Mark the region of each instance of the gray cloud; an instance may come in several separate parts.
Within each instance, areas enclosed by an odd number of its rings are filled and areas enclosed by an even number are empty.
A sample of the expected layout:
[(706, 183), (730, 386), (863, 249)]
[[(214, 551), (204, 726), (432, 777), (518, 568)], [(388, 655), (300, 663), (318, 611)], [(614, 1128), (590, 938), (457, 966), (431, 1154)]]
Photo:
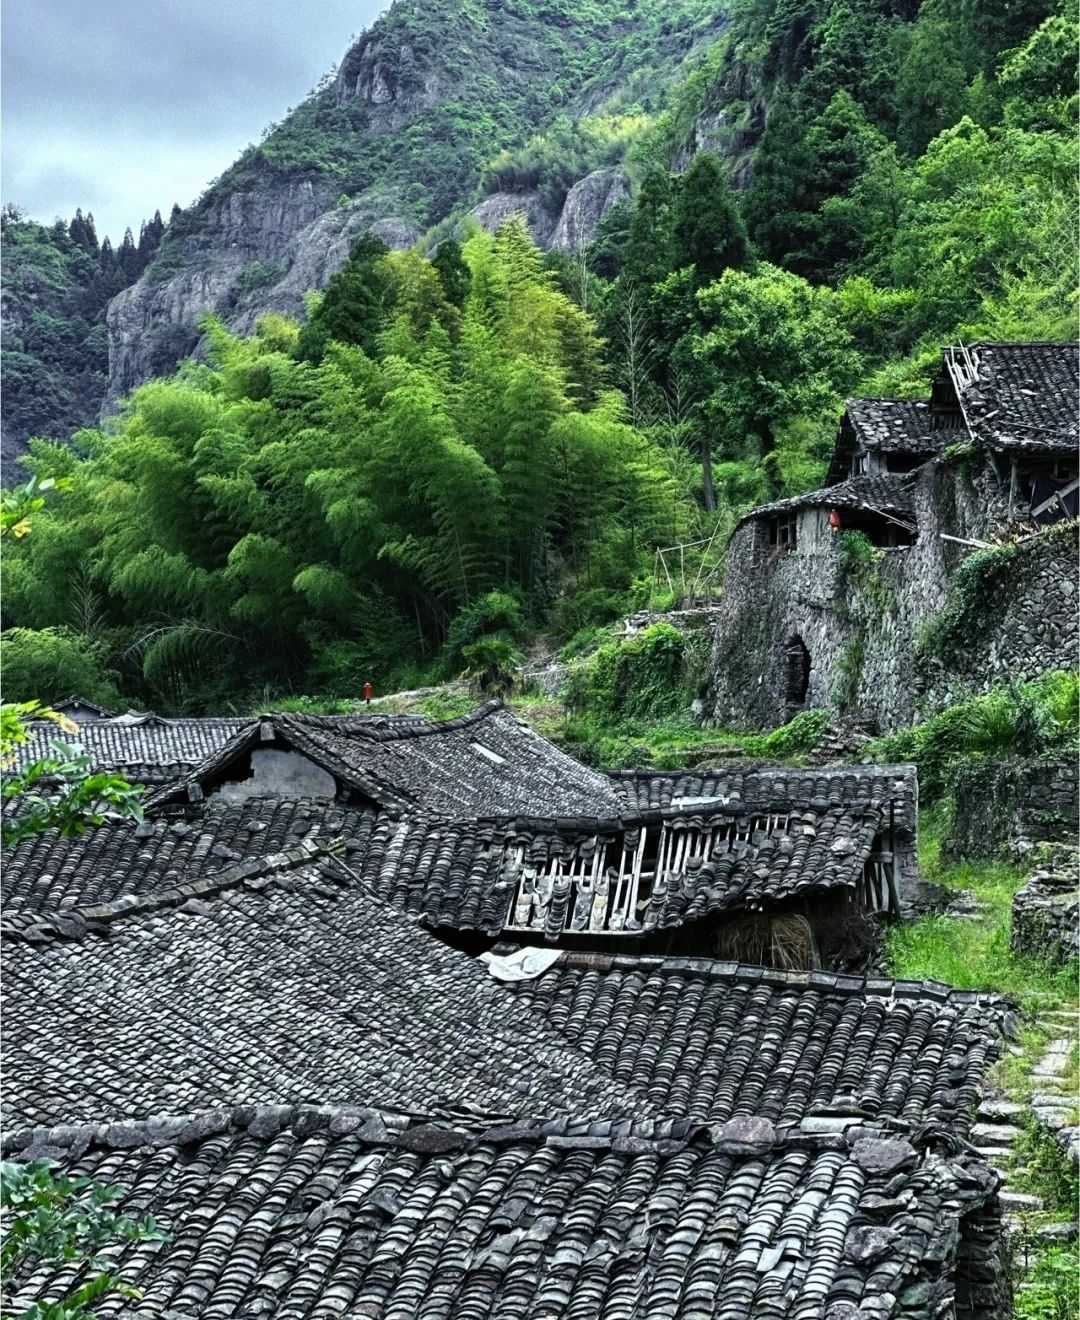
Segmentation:
[(353, 35), (370, 24), (387, 0), (116, 0), (108, 6), (87, 6), (84, 0), (4, 0), (2, 20), (4, 160), (1, 194), (46, 223), (77, 208), (94, 211), (99, 232), (119, 241), (125, 227), (173, 206), (187, 204), (272, 122), (280, 120), (344, 54)]

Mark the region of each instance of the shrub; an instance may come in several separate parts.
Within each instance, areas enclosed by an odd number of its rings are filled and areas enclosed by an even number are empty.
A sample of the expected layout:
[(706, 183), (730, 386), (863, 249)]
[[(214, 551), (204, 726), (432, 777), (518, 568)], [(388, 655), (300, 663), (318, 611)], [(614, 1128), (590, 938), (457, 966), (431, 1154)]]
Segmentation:
[(799, 713), (787, 724), (764, 736), (753, 750), (768, 758), (781, 760), (809, 752), (817, 746), (829, 725), (829, 713), (824, 710), (807, 710)]
[(573, 710), (586, 710), (617, 719), (653, 719), (674, 713), (689, 701), (684, 671), (685, 639), (672, 625), (658, 622), (626, 642), (612, 641), (601, 646), (590, 661), (572, 674), (568, 690), (568, 703)]
[(1014, 1320), (1073, 1320), (1080, 1311), (1080, 1275), (1076, 1269), (1075, 1249), (1063, 1247), (1048, 1247), (1037, 1256), (1014, 1300)]
[(469, 663), (468, 648), (482, 639), (502, 638), (512, 645), (522, 641), (525, 631), (525, 623), (520, 601), (514, 595), (498, 590), (492, 590), (460, 610), (450, 624), (442, 654), (443, 663), (448, 676), (455, 676)]
[(1030, 683), (1014, 682), (971, 697), (922, 722), (868, 744), (864, 753), (876, 760), (911, 761), (919, 766), (921, 784), (931, 799), (948, 789), (960, 763), (974, 756), (1023, 757), (1039, 755), (1077, 734), (1077, 694), (1080, 689), (1080, 676), (1069, 671), (1053, 671)]
[(466, 675), (472, 682), (481, 695), (488, 697), (504, 697), (512, 691), (517, 681), (522, 655), (508, 639), (499, 635), (490, 635), (479, 639), (463, 648), (463, 653), (468, 664)]
[(285, 264), (276, 260), (257, 260), (250, 263), (240, 271), (230, 290), (232, 300), (237, 301), (255, 292), (277, 283), (286, 272)]

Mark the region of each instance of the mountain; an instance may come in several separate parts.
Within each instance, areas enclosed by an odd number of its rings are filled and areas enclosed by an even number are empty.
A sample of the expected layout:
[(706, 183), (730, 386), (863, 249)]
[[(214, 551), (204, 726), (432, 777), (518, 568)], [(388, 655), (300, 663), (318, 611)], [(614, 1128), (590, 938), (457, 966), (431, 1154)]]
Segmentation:
[(98, 240), (93, 216), (78, 211), (69, 223), (59, 220), (47, 227), (25, 218), (16, 206), (8, 206), (0, 217), (4, 249), (4, 278), (0, 307), (0, 325), (3, 335), (3, 460), (9, 462), (25, 450), (28, 439), (35, 435), (64, 436), (95, 421), (107, 383), (108, 359), (105, 313), (114, 294), (136, 280), (154, 256), (166, 227), (159, 214), (143, 225), (137, 243), (129, 229), (118, 249)]
[[(338, 69), (171, 224), (158, 256), (140, 280), (113, 300), (108, 316), (110, 370), (105, 409), (146, 378), (168, 370), (199, 343), (198, 317), (214, 310), (234, 329), (246, 332), (264, 310), (302, 311), (304, 292), (324, 285), (361, 234), (373, 233), (394, 248), (409, 247), (434, 226), (472, 207), (485, 227), (494, 227), (511, 211), (525, 209), (540, 245), (573, 250), (590, 241), (602, 213), (630, 190), (619, 165), (633, 135), (663, 108), (665, 91), (678, 77), (686, 59), (714, 42), (727, 24), (722, 5), (715, 0), (638, 0), (613, 9), (592, 0), (399, 0), (346, 53)], [(562, 168), (544, 162), (543, 189), (531, 188), (516, 167), (536, 154), (538, 134), (564, 149)]]

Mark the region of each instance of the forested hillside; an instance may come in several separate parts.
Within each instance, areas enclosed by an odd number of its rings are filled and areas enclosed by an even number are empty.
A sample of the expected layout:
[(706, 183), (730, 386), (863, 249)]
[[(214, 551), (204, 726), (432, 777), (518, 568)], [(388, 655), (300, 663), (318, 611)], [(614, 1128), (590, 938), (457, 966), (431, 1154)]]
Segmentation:
[(110, 299), (136, 281), (154, 257), (166, 228), (159, 213), (142, 225), (137, 242), (129, 229), (116, 250), (107, 237), (99, 243), (92, 214), (84, 217), (80, 209), (68, 224), (60, 220), (48, 227), (26, 219), (14, 205), (6, 207), (0, 219), (4, 258), (2, 374), (4, 458), (13, 460), (31, 436), (65, 437), (77, 428), (95, 422), (108, 377), (108, 352), (105, 315)]
[[(369, 187), (376, 167), (408, 194), (411, 168), (390, 144), (450, 152), (437, 174), (503, 195), (565, 192), (577, 171), (622, 162), (634, 195), (608, 208), (587, 251), (541, 253), (517, 219), (492, 237), (454, 219), (403, 252), (367, 236), (304, 317), (256, 316), (259, 279), (229, 296), (247, 306), (253, 334), (230, 333), (219, 317), (201, 322), (208, 358), (137, 390), (117, 421), (66, 446), (37, 444), (33, 470), (72, 479), (4, 564), (5, 655), (11, 695), (126, 697), (173, 709), (212, 709), (291, 691), (353, 696), (368, 676), (385, 688), (466, 668), (496, 670), (537, 629), (564, 640), (644, 602), (656, 546), (723, 535), (750, 504), (820, 483), (844, 396), (856, 392), (923, 394), (941, 343), (962, 338), (1069, 338), (1075, 321), (1075, 20), (1049, 4), (909, 4), (872, 0), (736, 2), (718, 41), (701, 37), (721, 16), (703, 4), (663, 19), (657, 7), (605, 38), (600, 14), (520, 5), (506, 29), (489, 14), (485, 58), (512, 34), (516, 59), (502, 121), (463, 119), (417, 71), (458, 48), (416, 8), (391, 11), (411, 34), (408, 59), (369, 38), (334, 83), (242, 159), (222, 189), (272, 167), (284, 186), (317, 163), (341, 190)], [(177, 218), (133, 297), (193, 249), (215, 192), (202, 210)], [(378, 105), (386, 156), (351, 155), (341, 118), (362, 113), (368, 132)], [(443, 211), (420, 172), (402, 212), (417, 229)], [(657, 48), (669, 49), (663, 97), (639, 74)], [(520, 138), (535, 86), (544, 86), (545, 131)], [(361, 104), (347, 93), (377, 70), (387, 93)], [(598, 113), (557, 118), (557, 80), (565, 97)], [(594, 102), (577, 96), (590, 68), (596, 80)], [(676, 79), (679, 58), (693, 45), (698, 51)]]

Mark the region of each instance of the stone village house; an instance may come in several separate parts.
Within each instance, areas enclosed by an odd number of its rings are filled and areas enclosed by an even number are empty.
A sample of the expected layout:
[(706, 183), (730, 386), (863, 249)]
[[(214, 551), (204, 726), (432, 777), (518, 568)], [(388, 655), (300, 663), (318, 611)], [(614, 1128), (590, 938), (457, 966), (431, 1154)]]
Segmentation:
[[(724, 595), (715, 626), (706, 711), (721, 726), (774, 727), (805, 707), (836, 707), (885, 731), (912, 721), (918, 704), (933, 709), (966, 690), (982, 690), (1019, 672), (1029, 677), (1075, 664), (1078, 636), (1075, 584), (1076, 547), (1078, 346), (1073, 343), (959, 345), (945, 350), (929, 401), (866, 399), (848, 401), (825, 489), (756, 509), (740, 521), (728, 549)], [(952, 603), (957, 572), (971, 552), (1008, 533), (1022, 540), (986, 566), (995, 576), (981, 623), (975, 618), (960, 646), (940, 663), (924, 647), (926, 628)], [(843, 532), (860, 532), (878, 556), (855, 555)]]

